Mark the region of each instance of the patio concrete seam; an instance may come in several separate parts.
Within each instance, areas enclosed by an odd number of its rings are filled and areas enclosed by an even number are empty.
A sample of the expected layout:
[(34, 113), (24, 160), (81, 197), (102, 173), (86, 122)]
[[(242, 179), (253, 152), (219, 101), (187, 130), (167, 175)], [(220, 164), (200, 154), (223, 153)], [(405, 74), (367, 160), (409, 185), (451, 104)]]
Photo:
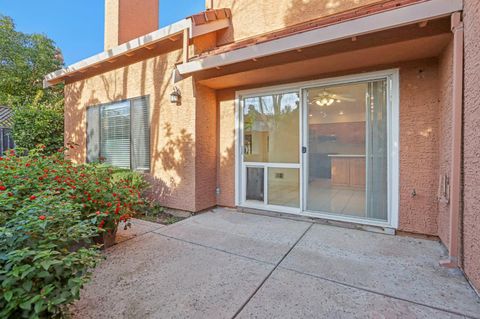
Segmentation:
[(404, 298), (376, 291), (368, 288), (360, 287), (354, 285), (320, 276), (313, 274), (300, 271), (287, 267), (279, 265), (277, 268), (294, 272), (300, 274), (327, 281), (334, 284), (340, 285), (346, 287), (360, 290), (382, 296), (402, 301), (414, 304), (436, 310), (468, 318), (473, 319), (480, 319), (480, 317), (476, 317), (466, 314), (455, 311), (434, 306)]
[(166, 226), (161, 224), (159, 224), (163, 226), (161, 226), (158, 228), (153, 229), (149, 231), (142, 233), (130, 238), (124, 240), (114, 244), (112, 247), (114, 247), (127, 242), (134, 239), (138, 238), (143, 237), (143, 236), (153, 232), (157, 231), (162, 228)]
[(235, 319), (242, 311), (245, 307), (257, 293), (260, 289), (271, 276), (273, 273), (290, 253), (295, 247), (304, 237), (307, 233), (312, 227), (314, 223), (310, 223), (309, 227), (305, 230), (302, 234), (288, 250), (283, 256), (275, 265), (275, 266), (267, 275), (249, 297), (237, 311), (233, 316), (232, 319)]
[(182, 242), (198, 246), (205, 248), (210, 249), (221, 252), (231, 255), (243, 258), (257, 262), (269, 265), (276, 265), (273, 263), (261, 260), (251, 257), (239, 254), (234, 253), (229, 251), (206, 245), (186, 240), (160, 233), (153, 231), (153, 234), (168, 238)]

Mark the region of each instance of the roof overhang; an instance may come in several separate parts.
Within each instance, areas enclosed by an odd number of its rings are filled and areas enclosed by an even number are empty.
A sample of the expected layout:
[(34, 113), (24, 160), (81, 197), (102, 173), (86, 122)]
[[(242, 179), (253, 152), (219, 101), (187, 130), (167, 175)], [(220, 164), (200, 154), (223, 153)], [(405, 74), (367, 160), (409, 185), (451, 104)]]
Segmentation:
[[(106, 62), (111, 63), (115, 62), (119, 57), (132, 56), (138, 51), (146, 48), (149, 49), (163, 41), (175, 41), (181, 39), (181, 35), (187, 32), (189, 39), (226, 28), (230, 25), (230, 13), (228, 9), (220, 9), (209, 12), (210, 19), (202, 23), (195, 22), (194, 18), (199, 16), (200, 14), (187, 18), (145, 35), (132, 40), (108, 50), (51, 73), (44, 77), (44, 87), (48, 87), (64, 81), (66, 78), (71, 77), (79, 73), (83, 73), (92, 68), (98, 68)], [(212, 18), (210, 14), (214, 11), (226, 11), (225, 16), (218, 17), (218, 12), (216, 12), (218, 18)]]
[(251, 60), (304, 48), (358, 36), (390, 29), (443, 17), (448, 16), (454, 12), (463, 10), (463, 0), (428, 0), (378, 13), (373, 14), (329, 25), (319, 28), (248, 46), (223, 53), (206, 56), (178, 65), (177, 69), (180, 75), (183, 75)]

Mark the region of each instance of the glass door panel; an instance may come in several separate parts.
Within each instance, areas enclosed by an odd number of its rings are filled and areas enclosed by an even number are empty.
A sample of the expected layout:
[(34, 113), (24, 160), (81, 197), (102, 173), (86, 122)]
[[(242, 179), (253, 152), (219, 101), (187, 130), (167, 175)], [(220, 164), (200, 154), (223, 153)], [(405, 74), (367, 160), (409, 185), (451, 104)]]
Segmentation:
[(274, 167), (268, 169), (268, 205), (274, 205), (285, 206), (298, 208), (300, 204), (300, 193), (299, 195), (300, 178), (299, 169), (293, 168), (272, 168)]
[(249, 97), (242, 99), (243, 149), (242, 164), (244, 168), (244, 191), (243, 200), (247, 203), (300, 208), (300, 161), (300, 100), (298, 92), (280, 93)]
[(371, 81), (305, 89), (306, 101), (308, 136), (308, 175), (306, 195), (306, 210), (316, 212), (383, 220), (387, 221), (387, 173), (386, 80)]

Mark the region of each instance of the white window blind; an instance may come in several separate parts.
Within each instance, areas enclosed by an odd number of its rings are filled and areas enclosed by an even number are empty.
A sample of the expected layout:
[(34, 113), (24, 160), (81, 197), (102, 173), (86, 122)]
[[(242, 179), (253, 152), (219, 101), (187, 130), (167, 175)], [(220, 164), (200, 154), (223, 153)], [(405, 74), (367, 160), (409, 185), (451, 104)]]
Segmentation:
[(97, 161), (100, 157), (104, 158), (105, 162), (117, 167), (144, 171), (148, 171), (150, 166), (150, 140), (148, 102), (147, 97), (143, 97), (112, 104), (92, 107), (87, 110), (87, 160), (90, 162)]
[(126, 168), (130, 168), (130, 102), (122, 102), (124, 103), (113, 104), (106, 106), (102, 106), (101, 111), (101, 120), (100, 125), (101, 143), (100, 156), (105, 158), (105, 162), (117, 167)]

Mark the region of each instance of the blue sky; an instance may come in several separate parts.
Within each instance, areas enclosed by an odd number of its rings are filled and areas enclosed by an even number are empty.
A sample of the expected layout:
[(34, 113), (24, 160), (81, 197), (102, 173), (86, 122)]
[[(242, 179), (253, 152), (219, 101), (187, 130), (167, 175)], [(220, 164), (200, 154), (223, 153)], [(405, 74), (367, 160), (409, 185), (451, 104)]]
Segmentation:
[[(53, 39), (62, 51), (66, 64), (68, 65), (103, 51), (104, 11), (104, 0), (0, 0), (0, 14), (6, 15), (13, 18), (19, 31), (27, 33), (42, 33)], [(160, 26), (165, 26), (192, 14), (204, 10), (205, 6), (205, 0), (160, 0)]]

